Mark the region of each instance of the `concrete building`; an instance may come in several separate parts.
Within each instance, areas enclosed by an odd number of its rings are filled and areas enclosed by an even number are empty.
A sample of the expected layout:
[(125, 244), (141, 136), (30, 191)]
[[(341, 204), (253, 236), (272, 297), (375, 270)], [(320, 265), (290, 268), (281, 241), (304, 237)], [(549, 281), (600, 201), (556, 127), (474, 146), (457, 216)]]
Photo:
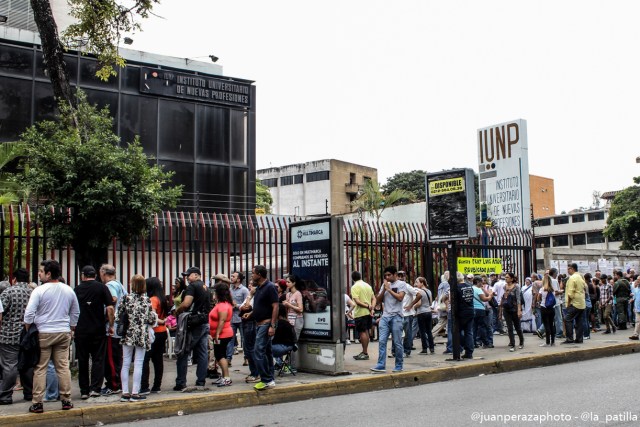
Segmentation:
[(334, 215), (348, 213), (352, 211), (350, 203), (356, 198), (360, 187), (368, 178), (377, 181), (377, 169), (333, 159), (327, 159), (303, 163), (257, 170), (256, 177), (265, 185), (269, 187), (273, 198), (272, 213), (278, 215), (315, 216), (329, 214)]
[(547, 178), (529, 174), (530, 198), (530, 202), (532, 206), (533, 217), (538, 218), (547, 217), (555, 215), (555, 203), (554, 180), (550, 178)]

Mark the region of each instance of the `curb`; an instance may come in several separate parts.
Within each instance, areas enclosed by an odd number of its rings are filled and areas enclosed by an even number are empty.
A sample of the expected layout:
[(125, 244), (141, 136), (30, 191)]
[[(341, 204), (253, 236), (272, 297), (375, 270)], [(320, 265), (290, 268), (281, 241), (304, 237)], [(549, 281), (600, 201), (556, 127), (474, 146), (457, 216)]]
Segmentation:
[(251, 390), (223, 393), (200, 393), (189, 396), (178, 396), (156, 401), (130, 403), (116, 407), (112, 404), (73, 409), (68, 411), (48, 411), (42, 414), (7, 415), (0, 418), (0, 426), (75, 426), (85, 426), (129, 422), (142, 419), (164, 418), (178, 415), (179, 410), (184, 414), (190, 414), (253, 406), (305, 400), (324, 397), (336, 396), (414, 386), (490, 374), (495, 374), (621, 355), (640, 353), (640, 343), (625, 343), (598, 348), (572, 349), (548, 354), (487, 361), (465, 362), (447, 367), (422, 369), (393, 374), (374, 374), (357, 378), (333, 379), (313, 383), (288, 385), (261, 392)]

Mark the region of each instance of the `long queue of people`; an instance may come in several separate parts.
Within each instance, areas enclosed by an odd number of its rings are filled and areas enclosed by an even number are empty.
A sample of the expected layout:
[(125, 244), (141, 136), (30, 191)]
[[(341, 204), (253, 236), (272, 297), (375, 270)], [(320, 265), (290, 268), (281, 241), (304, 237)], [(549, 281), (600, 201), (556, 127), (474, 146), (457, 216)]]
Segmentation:
[[(561, 344), (579, 344), (590, 337), (590, 332), (614, 333), (618, 330), (624, 330), (631, 324), (636, 327), (630, 340), (640, 340), (640, 279), (632, 268), (625, 272), (618, 270), (608, 277), (600, 272), (581, 274), (576, 263), (570, 263), (565, 274), (559, 276), (557, 268), (551, 268), (542, 274), (533, 273), (521, 283), (514, 273), (479, 275), (456, 273), (456, 286), (451, 286), (449, 271), (443, 274), (434, 298), (425, 278), (417, 277), (411, 286), (406, 280), (406, 273), (389, 265), (384, 271), (384, 280), (377, 293), (369, 284), (362, 281), (359, 271), (352, 274), (353, 283), (347, 305), (362, 351), (354, 356), (354, 360), (369, 360), (368, 344), (377, 334), (380, 341), (377, 363), (370, 370), (374, 372), (386, 372), (386, 358), (395, 358), (393, 372), (402, 372), (404, 359), (412, 356), (414, 338), (418, 338), (422, 346), (421, 355), (435, 355), (434, 336), (447, 337), (445, 355), (453, 355), (453, 322), (454, 316), (459, 328), (459, 352), (463, 359), (472, 359), (476, 348), (494, 349), (493, 335), (508, 335), (508, 351), (514, 352), (525, 347), (525, 333), (530, 333), (544, 340), (539, 346), (554, 346), (557, 338), (562, 340)], [(452, 312), (451, 292), (455, 292), (456, 310)], [(386, 342), (391, 336), (391, 350), (388, 355)], [(607, 330), (601, 331), (602, 324)]]
[[(190, 391), (204, 386), (207, 378), (214, 379), (213, 385), (224, 387), (232, 385), (229, 369), (234, 354), (238, 354), (237, 332), (240, 332), (245, 365), (250, 369), (245, 381), (259, 391), (275, 387), (275, 370), (282, 357), (294, 349), (302, 327), (302, 284), (293, 274), (287, 278), (284, 298), (279, 295), (278, 286), (267, 279), (267, 269), (261, 265), (254, 266), (247, 288), (242, 284), (244, 275), (236, 271), (229, 278), (221, 273), (213, 277), (209, 286), (205, 285), (199, 268), (191, 267), (175, 280), (171, 295), (166, 296), (160, 279), (136, 274), (129, 280), (128, 289), (117, 279), (115, 266), (104, 264), (98, 271), (92, 266), (82, 267), (80, 283), (72, 289), (62, 281), (60, 264), (53, 259), (41, 262), (38, 275), (41, 285), (27, 284), (28, 274), (25, 269), (16, 269), (10, 286), (0, 290), (0, 405), (12, 404), (14, 391), (22, 390), (24, 399), (32, 402), (28, 412), (43, 413), (45, 401), (60, 400), (63, 410), (72, 409), (69, 355), (73, 341), (78, 365), (78, 382), (82, 399), (119, 394), (122, 402), (145, 400), (148, 394), (162, 392), (165, 352), (177, 355), (174, 391)], [(187, 385), (187, 371), (190, 364), (196, 365), (195, 385)], [(154, 376), (151, 383), (151, 362)]]

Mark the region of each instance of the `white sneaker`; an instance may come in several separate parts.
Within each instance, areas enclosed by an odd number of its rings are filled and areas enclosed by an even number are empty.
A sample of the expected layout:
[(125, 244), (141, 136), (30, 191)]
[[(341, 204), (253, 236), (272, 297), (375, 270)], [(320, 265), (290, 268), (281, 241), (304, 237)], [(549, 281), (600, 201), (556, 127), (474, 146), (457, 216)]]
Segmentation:
[(351, 341), (347, 339), (346, 341), (346, 345), (350, 345), (351, 343)]

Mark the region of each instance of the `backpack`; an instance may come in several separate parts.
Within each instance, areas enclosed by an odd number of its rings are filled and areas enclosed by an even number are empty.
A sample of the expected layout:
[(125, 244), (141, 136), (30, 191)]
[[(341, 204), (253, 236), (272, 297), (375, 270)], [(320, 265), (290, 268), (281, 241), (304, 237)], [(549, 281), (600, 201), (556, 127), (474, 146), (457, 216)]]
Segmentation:
[(551, 308), (555, 306), (556, 304), (556, 299), (553, 292), (548, 292), (545, 299), (545, 308)]
[(517, 309), (517, 305), (516, 296), (514, 292), (512, 292), (513, 290), (512, 291), (508, 291), (503, 295), (502, 302), (502, 306), (504, 310), (509, 311), (516, 311)]

